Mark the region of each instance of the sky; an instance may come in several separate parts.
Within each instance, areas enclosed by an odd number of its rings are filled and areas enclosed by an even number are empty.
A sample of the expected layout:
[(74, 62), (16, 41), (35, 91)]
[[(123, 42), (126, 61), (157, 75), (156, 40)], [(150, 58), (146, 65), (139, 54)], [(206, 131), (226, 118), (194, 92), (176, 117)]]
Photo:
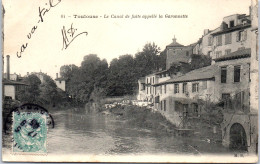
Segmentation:
[[(90, 54), (97, 54), (101, 59), (105, 59), (109, 62), (114, 58), (127, 54), (134, 55), (141, 50), (146, 43), (153, 42), (163, 50), (165, 46), (171, 43), (174, 36), (180, 44), (188, 45), (197, 41), (203, 34), (203, 29), (208, 29), (212, 30), (216, 28), (221, 24), (223, 17), (234, 14), (249, 14), (250, 0), (156, 0), (101, 0), (97, 1), (93, 0), (39, 0), (35, 1), (29, 0), (4, 0), (3, 3), (5, 9), (4, 26), (4, 56), (10, 55), (10, 72), (24, 75), (28, 72), (37, 72), (41, 71), (46, 73), (54, 78), (56, 73), (58, 73), (62, 65), (73, 64), (80, 66), (84, 56)], [(83, 32), (88, 32), (75, 38), (67, 48), (63, 49), (63, 40), (62, 29), (65, 27), (69, 42), (72, 39), (67, 32), (71, 25), (75, 30), (74, 36)], [(188, 15), (188, 18), (165, 18), (166, 13), (168, 15)], [(74, 15), (95, 15), (99, 18), (74, 18)], [(39, 11), (39, 7), (44, 13), (45, 9), (51, 9), (43, 15), (43, 22), (37, 22), (40, 20)], [(21, 46), (26, 43), (28, 44), (19, 59), (16, 54), (20, 52)], [(111, 15), (129, 15), (131, 18), (111, 18)], [(151, 15), (156, 14), (157, 18), (143, 19), (142, 15)], [(32, 31), (33, 26), (37, 26), (29, 40), (27, 35)], [(140, 15), (142, 18), (135, 18), (131, 19), (132, 15)], [(56, 6), (50, 8), (50, 2)], [(6, 72), (6, 65), (4, 65), (4, 72)], [(110, 18), (104, 18), (106, 14)], [(160, 14), (164, 18), (158, 18)]]

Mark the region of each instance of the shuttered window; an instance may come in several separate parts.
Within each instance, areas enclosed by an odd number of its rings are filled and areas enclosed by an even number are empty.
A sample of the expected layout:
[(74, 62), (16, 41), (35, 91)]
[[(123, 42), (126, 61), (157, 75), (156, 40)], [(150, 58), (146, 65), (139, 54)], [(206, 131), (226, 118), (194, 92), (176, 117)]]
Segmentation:
[(193, 83), (192, 86), (192, 92), (198, 92), (199, 90), (199, 83)]
[(244, 31), (238, 31), (236, 35), (236, 40), (237, 42), (242, 41), (246, 41), (247, 39), (247, 31), (246, 30)]
[(227, 77), (227, 67), (221, 67), (221, 83), (226, 83)]
[(186, 93), (187, 91), (187, 83), (183, 83), (183, 93)]
[(240, 82), (240, 74), (241, 66), (235, 66), (234, 69), (234, 82)]
[(220, 36), (217, 36), (216, 40), (217, 38), (217, 46), (221, 46), (222, 44), (222, 35), (218, 35)]
[(229, 33), (225, 34), (225, 44), (231, 44), (232, 42), (232, 33)]
[(179, 84), (174, 84), (174, 93), (179, 93)]

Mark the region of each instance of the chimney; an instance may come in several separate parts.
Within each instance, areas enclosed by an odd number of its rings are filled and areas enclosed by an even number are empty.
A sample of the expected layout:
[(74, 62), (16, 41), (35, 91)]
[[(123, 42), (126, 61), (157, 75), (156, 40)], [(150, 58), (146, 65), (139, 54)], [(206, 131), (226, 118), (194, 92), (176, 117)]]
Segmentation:
[(10, 80), (10, 57), (11, 56), (7, 55), (7, 80)]
[(58, 73), (56, 73), (56, 78), (58, 78)]
[(27, 76), (29, 76), (29, 72), (27, 72)]
[(204, 36), (208, 34), (209, 33), (209, 29), (204, 29)]

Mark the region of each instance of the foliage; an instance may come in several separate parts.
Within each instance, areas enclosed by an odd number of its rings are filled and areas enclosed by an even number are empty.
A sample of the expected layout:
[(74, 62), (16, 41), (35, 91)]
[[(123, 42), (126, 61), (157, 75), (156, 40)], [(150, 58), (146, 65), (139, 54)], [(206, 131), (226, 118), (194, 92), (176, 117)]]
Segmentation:
[(191, 60), (191, 70), (197, 69), (203, 67), (205, 67), (211, 65), (211, 61), (212, 61), (211, 57), (206, 55), (199, 55), (193, 54)]
[(43, 81), (41, 85), (40, 86), (41, 94), (40, 92), (40, 97), (41, 101), (45, 104), (55, 104), (55, 103), (57, 99), (57, 95), (58, 91), (57, 90), (57, 86), (53, 79), (50, 76), (43, 74)]
[(45, 74), (41, 73), (38, 74), (43, 77), (42, 79), (42, 83), (41, 81), (37, 76), (36, 74), (32, 74), (25, 78), (23, 82), (27, 84), (28, 86), (24, 89), (20, 91), (19, 91), (17, 96), (20, 101), (24, 103), (35, 103), (43, 105), (50, 105), (54, 106), (59, 103), (62, 103), (66, 98), (67, 97), (65, 92), (58, 88), (54, 80), (49, 76)]
[(110, 64), (108, 76), (107, 87), (107, 95), (112, 96), (122, 96), (128, 94), (133, 94), (137, 85), (137, 79), (135, 71), (134, 73), (135, 67), (135, 61), (133, 57), (134, 56), (128, 55), (122, 55), (124, 56), (120, 56), (119, 59), (113, 59)]
[(137, 53), (135, 56), (136, 65), (136, 69), (135, 71), (141, 76), (139, 77), (145, 76), (157, 70), (162, 67), (158, 64), (160, 49), (155, 43), (147, 43), (144, 47), (142, 51)]
[(79, 103), (85, 103), (90, 101), (94, 101), (95, 95), (102, 89), (102, 95), (107, 96), (115, 96), (132, 95), (136, 93), (137, 87), (137, 80), (141, 77), (156, 71), (160, 68), (164, 68), (166, 60), (166, 51), (163, 51), (160, 55), (160, 48), (154, 43), (147, 43), (141, 52), (139, 52), (134, 56), (128, 54), (120, 56), (119, 58), (115, 58), (111, 61), (109, 66), (105, 59), (101, 60), (97, 55), (91, 54), (84, 56), (83, 60), (80, 67), (73, 65), (65, 65), (60, 68), (60, 73), (62, 77), (66, 80), (66, 91), (70, 96), (74, 102)]
[(25, 78), (24, 81), (24, 82), (29, 85), (24, 89), (18, 92), (18, 96), (17, 94), (18, 100), (19, 100), (23, 102), (34, 103), (38, 103), (40, 99), (40, 86), (41, 82), (39, 78), (36, 75), (32, 74)]

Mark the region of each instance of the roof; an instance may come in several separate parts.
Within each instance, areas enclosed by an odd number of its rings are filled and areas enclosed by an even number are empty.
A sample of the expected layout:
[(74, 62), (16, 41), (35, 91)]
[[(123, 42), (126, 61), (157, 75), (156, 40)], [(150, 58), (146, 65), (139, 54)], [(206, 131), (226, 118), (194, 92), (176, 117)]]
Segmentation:
[(163, 71), (156, 72), (155, 75), (158, 75), (162, 73), (168, 72), (170, 70), (161, 70)]
[(156, 85), (160, 85), (172, 83), (187, 82), (191, 81), (208, 80), (214, 80), (216, 71), (217, 71), (217, 66), (215, 65), (211, 65), (209, 66), (203, 67), (189, 72), (183, 75), (177, 76), (170, 79), (161, 83), (155, 84)]
[(251, 27), (251, 24), (244, 24), (246, 25), (241, 24), (230, 28), (225, 29), (211, 34), (212, 35), (218, 35), (231, 32), (238, 30), (240, 30)]
[(172, 40), (174, 41), (170, 44), (165, 47), (183, 47), (185, 45), (182, 45), (176, 41), (176, 40), (175, 36)]
[(251, 48), (246, 48), (248, 49), (239, 50), (231, 53), (227, 55), (222, 56), (213, 60), (217, 61), (216, 62), (224, 61), (228, 60), (232, 60), (242, 58), (246, 58), (251, 56)]
[(4, 85), (28, 85), (28, 84), (21, 82), (11, 80), (3, 79), (3, 81), (2, 81)]

